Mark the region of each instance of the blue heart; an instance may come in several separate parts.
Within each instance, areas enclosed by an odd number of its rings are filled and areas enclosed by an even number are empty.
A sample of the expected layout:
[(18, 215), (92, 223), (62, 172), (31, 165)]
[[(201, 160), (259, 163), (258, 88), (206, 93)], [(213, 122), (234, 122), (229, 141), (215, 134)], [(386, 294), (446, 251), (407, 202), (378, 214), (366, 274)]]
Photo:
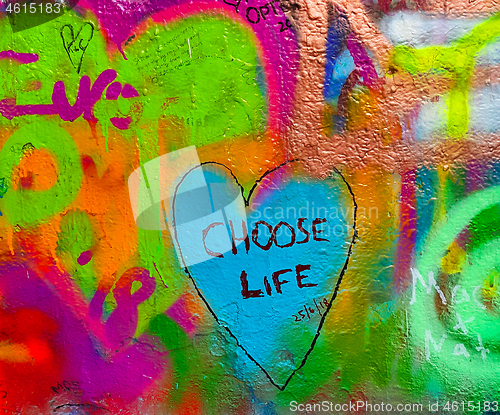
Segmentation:
[(182, 261), (198, 293), (216, 319), (236, 340), (249, 357), (260, 367), (275, 386), (283, 390), (297, 370), (302, 367), (313, 348), (338, 289), (349, 260), (356, 234), (356, 203), (351, 189), (341, 174), (335, 170), (326, 180), (312, 178), (302, 171), (297, 162), (288, 162), (265, 175), (255, 183), (247, 199), (243, 198), (243, 189), (229, 169), (217, 163), (205, 163), (189, 172), (177, 187), (172, 205), (172, 220), (175, 238)]

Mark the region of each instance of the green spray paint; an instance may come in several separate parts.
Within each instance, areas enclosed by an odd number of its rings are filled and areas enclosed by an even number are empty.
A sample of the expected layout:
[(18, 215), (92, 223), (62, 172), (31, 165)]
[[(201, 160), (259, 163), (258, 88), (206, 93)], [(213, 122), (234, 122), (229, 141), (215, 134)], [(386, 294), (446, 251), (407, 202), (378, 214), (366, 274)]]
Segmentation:
[[(126, 49), (128, 61), (120, 61), (117, 70), (124, 79), (133, 82), (138, 91), (146, 91), (143, 101), (143, 118), (149, 122), (164, 117), (183, 120), (184, 128), (190, 130), (190, 135), (186, 139), (185, 145), (194, 145), (199, 146), (259, 131), (262, 114), (265, 109), (265, 101), (257, 82), (257, 52), (250, 34), (246, 29), (228, 19), (216, 17), (194, 16), (172, 24), (167, 27), (157, 26), (150, 29)], [(142, 80), (141, 84), (137, 85), (138, 80)]]
[[(500, 185), (474, 193), (455, 205), (448, 213), (448, 219), (436, 223), (430, 232), (421, 257), (416, 267), (424, 282), (417, 278), (409, 291), (411, 311), (411, 340), (415, 350), (421, 350), (425, 359), (418, 370), (413, 369), (414, 376), (425, 374), (428, 379), (434, 373), (449, 390), (463, 389), (470, 390), (467, 384), (472, 383), (474, 387), (473, 399), (491, 399), (491, 391), (500, 388), (499, 378), (500, 356), (496, 343), (498, 338), (497, 318), (494, 311), (488, 309), (483, 303), (484, 289), (497, 290), (495, 275), (498, 275), (500, 243), (497, 239), (486, 242), (469, 253), (468, 258), (460, 273), (449, 277), (454, 284), (450, 289), (455, 289), (455, 294), (444, 297), (428, 280), (430, 274), (437, 280), (441, 265), (441, 260), (454, 239), (479, 215), (500, 202)], [(439, 317), (435, 310), (438, 303), (444, 304), (448, 311)], [(464, 364), (468, 366), (467, 379), (463, 377)]]
[(173, 321), (164, 315), (158, 315), (150, 321), (149, 329), (154, 335), (158, 336), (165, 348), (169, 352), (169, 356), (172, 362), (172, 371), (174, 375), (171, 381), (173, 385), (170, 398), (173, 404), (177, 405), (182, 401), (182, 397), (187, 390), (191, 376), (190, 374), (194, 361), (197, 357), (195, 352), (190, 344), (187, 334)]
[[(0, 152), (0, 175), (9, 190), (0, 201), (0, 209), (11, 224), (24, 226), (38, 223), (61, 211), (69, 205), (77, 195), (83, 177), (78, 150), (70, 135), (63, 129), (47, 122), (38, 122), (24, 127), (13, 134), (5, 144)], [(18, 165), (23, 155), (22, 147), (28, 142), (37, 149), (43, 149), (48, 151), (57, 159), (58, 171), (57, 183), (50, 189), (43, 191), (35, 191), (28, 189), (12, 190), (12, 169)]]
[(487, 44), (495, 40), (500, 34), (500, 13), (495, 15), (478, 25), (469, 33), (457, 41), (451, 46), (434, 46), (417, 49), (404, 46), (397, 46), (394, 50), (391, 63), (396, 67), (408, 72), (413, 75), (427, 73), (445, 76), (453, 82), (448, 99), (448, 135), (453, 138), (461, 138), (467, 133), (469, 124), (469, 109), (468, 104), (470, 80), (474, 70), (476, 56)]
[(85, 297), (90, 300), (94, 294), (97, 288), (97, 279), (93, 267), (93, 260), (82, 266), (77, 261), (79, 257), (82, 253), (91, 249), (95, 242), (94, 234), (91, 222), (85, 212), (79, 211), (70, 211), (63, 217), (59, 226), (60, 230), (58, 241), (57, 253), (63, 264), (65, 269), (69, 272), (82, 290)]

